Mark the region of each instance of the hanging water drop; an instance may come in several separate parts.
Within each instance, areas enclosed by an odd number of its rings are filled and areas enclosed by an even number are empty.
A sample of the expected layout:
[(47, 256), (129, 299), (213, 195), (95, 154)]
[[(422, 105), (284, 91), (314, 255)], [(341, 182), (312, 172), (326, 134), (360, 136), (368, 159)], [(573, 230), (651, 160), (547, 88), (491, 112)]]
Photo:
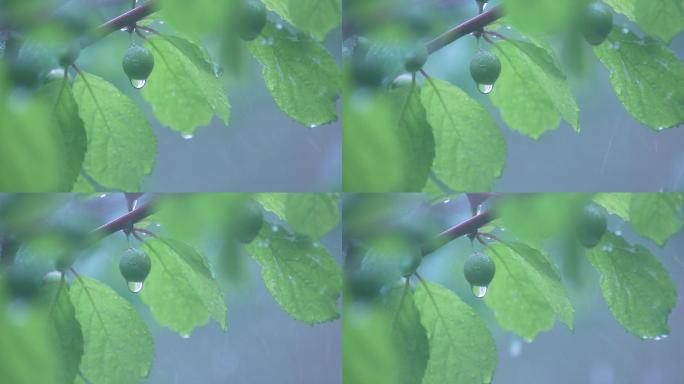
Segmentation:
[(191, 134), (183, 134), (182, 137), (183, 139), (188, 140), (192, 139), (193, 137), (193, 135)]
[(143, 287), (143, 282), (128, 282), (128, 285), (127, 283), (129, 290), (133, 293), (138, 293), (142, 291)]
[(187, 339), (191, 336), (188, 334), (182, 333), (184, 334), (180, 334), (180, 337), (183, 339)]
[(472, 292), (475, 297), (479, 298), (483, 298), (486, 294), (487, 290), (487, 286), (472, 286)]
[(493, 84), (478, 84), (478, 89), (481, 93), (486, 95), (491, 93), (493, 90)]
[(135, 89), (140, 89), (144, 87), (146, 83), (146, 80), (144, 79), (130, 79), (130, 81), (132, 85)]

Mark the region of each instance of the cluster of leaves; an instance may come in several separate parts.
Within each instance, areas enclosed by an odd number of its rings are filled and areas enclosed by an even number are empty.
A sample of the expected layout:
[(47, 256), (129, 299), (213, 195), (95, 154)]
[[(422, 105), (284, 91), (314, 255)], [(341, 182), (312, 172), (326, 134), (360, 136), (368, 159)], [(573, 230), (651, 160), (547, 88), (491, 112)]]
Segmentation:
[[(59, 50), (87, 32), (87, 27), (63, 33), (55, 26), (45, 40), (45, 26), (23, 21), (56, 5), (10, 1), (0, 5), (0, 13), (10, 16), (4, 21), (10, 26), (18, 25), (16, 32), (0, 34), (0, 115), (0, 163), (4, 164), (0, 178), (0, 191), (48, 191), (139, 190), (145, 176), (152, 171), (156, 157), (156, 137), (141, 105), (106, 79), (87, 72), (98, 68), (80, 68), (75, 76), (72, 68), (59, 69), (73, 63), (77, 56), (59, 55)], [(336, 102), (341, 86), (341, 76), (332, 55), (322, 46), (322, 41), (340, 22), (341, 0), (249, 0), (249, 4), (272, 11), (267, 22), (247, 36), (243, 30), (231, 27), (239, 22), (241, 5), (245, 0), (211, 1), (152, 0), (159, 10), (135, 25), (135, 31), (127, 27), (132, 39), (140, 39), (146, 52), (152, 52), (155, 65), (148, 79), (131, 79), (159, 123), (190, 139), (198, 127), (209, 124), (215, 116), (228, 126), (230, 121), (231, 109), (219, 68), (205, 46), (219, 41), (223, 65), (238, 59), (245, 47), (262, 66), (262, 76), (277, 105), (293, 119), (308, 127), (316, 127), (336, 120)], [(69, 13), (69, 17), (54, 16), (68, 27), (85, 23), (77, 16), (91, 10), (76, 9)], [(22, 81), (22, 74), (28, 74), (31, 81)], [(86, 34), (82, 41), (90, 43), (91, 36)], [(157, 25), (164, 29), (162, 34), (152, 27)], [(95, 44), (107, 45), (107, 39)]]
[[(582, 57), (589, 46), (608, 70), (615, 93), (626, 109), (636, 120), (658, 132), (684, 124), (683, 94), (681, 88), (673, 85), (684, 82), (684, 65), (667, 45), (684, 27), (684, 11), (678, 1), (613, 0), (591, 4), (596, 25), (587, 28), (589, 0), (543, 0), (530, 3), (522, 0), (503, 0), (496, 4), (505, 16), (480, 30), (472, 31), (480, 47), (473, 60), (486, 59), (487, 71), (480, 71), (478, 65), (471, 65), (471, 73), (478, 84), (471, 88), (462, 89), (445, 80), (432, 79), (424, 72), (417, 77), (415, 62), (410, 62), (413, 42), (423, 40), (435, 31), (416, 30), (411, 21), (404, 18), (365, 29), (354, 24), (354, 20), (345, 20), (353, 31), (373, 37), (373, 42), (353, 34), (346, 39), (348, 56), (345, 64), (347, 79), (344, 92), (344, 120), (343, 185), (345, 191), (480, 191), (490, 190), (503, 171), (508, 147), (496, 120), (485, 105), (471, 94), (479, 88), (498, 111), (501, 119), (509, 128), (533, 139), (559, 127), (562, 119), (576, 131), (580, 131), (579, 110), (565, 73), (570, 66), (558, 59), (555, 51), (561, 49), (573, 58)], [(617, 23), (610, 30), (612, 11), (627, 17), (633, 24), (624, 26)], [(436, 39), (426, 45), (433, 50), (446, 42)], [(375, 0), (381, 10), (391, 6), (387, 1)], [(438, 12), (432, 12), (432, 20), (438, 21)], [(364, 4), (364, 12), (370, 12), (370, 6)], [(476, 9), (474, 0), (469, 6)]]
[[(339, 224), (338, 197), (332, 194), (260, 194), (251, 196), (252, 201), (239, 194), (210, 195), (160, 196), (155, 203), (158, 211), (131, 229), (138, 255), (147, 254), (151, 266), (142, 286), (134, 289), (156, 323), (187, 338), (194, 329), (214, 320), (226, 330), (226, 304), (220, 284), (222, 276), (239, 273), (239, 259), (245, 250), (260, 266), (264, 283), (278, 304), (295, 319), (311, 324), (331, 321), (339, 317), (338, 304), (342, 283), (340, 268), (327, 249), (318, 240)], [(12, 215), (17, 206), (42, 211), (35, 197), (17, 196), (4, 210), (0, 221), (3, 235), (17, 239), (21, 244), (11, 266), (0, 269), (0, 327), (5, 335), (0, 342), (0, 370), (5, 380), (14, 383), (81, 383), (137, 383), (148, 375), (155, 355), (153, 337), (142, 316), (133, 306), (134, 296), (119, 295), (126, 283), (119, 277), (109, 284), (78, 274), (74, 267), (63, 272), (54, 270), (64, 252), (83, 258), (96, 252), (105, 257), (107, 252), (98, 249), (99, 243), (84, 248), (79, 243), (55, 241), (64, 231), (50, 231), (44, 236), (29, 235), (20, 230), (29, 224), (35, 229), (35, 222), (26, 221), (32, 214)], [(251, 239), (245, 238), (243, 214), (245, 203), (268, 213), (262, 225), (252, 227)], [(36, 278), (38, 292), (17, 291), (16, 270), (29, 264)], [(200, 252), (209, 244), (220, 244), (218, 254), (213, 256)], [(85, 205), (80, 196), (72, 196), (69, 204)], [(122, 252), (111, 257), (130, 257)]]
[[(670, 333), (668, 317), (676, 302), (676, 288), (668, 272), (651, 251), (684, 228), (684, 194), (671, 193), (611, 194), (575, 194), (504, 195), (486, 203), (497, 217), (469, 234), (475, 252), (485, 254), (478, 259), (490, 258), (496, 266), (496, 272), (485, 293), (472, 292), (482, 299), (500, 327), (531, 343), (540, 332), (551, 330), (557, 319), (572, 330), (576, 312), (566, 287), (574, 274), (570, 268), (559, 269), (555, 263), (570, 258), (573, 264), (582, 263), (593, 266), (600, 276), (600, 288), (608, 307), (621, 326), (630, 333), (644, 340), (660, 340)], [(491, 383), (497, 363), (497, 353), (494, 338), (478, 304), (455, 293), (466, 281), (461, 274), (447, 277), (447, 286), (426, 280), (419, 269), (414, 278), (388, 273), (378, 274), (402, 256), (374, 251), (374, 238), (388, 235), (377, 231), (369, 236), (367, 229), (381, 224), (387, 232), (407, 236), (417, 242), (440, 233), (438, 212), (447, 206), (440, 203), (432, 207), (419, 197), (407, 202), (391, 195), (384, 195), (385, 203), (376, 197), (358, 194), (352, 203), (344, 206), (347, 276), (343, 308), (343, 370), (345, 383)], [(615, 215), (616, 226), (606, 232), (606, 214)], [(362, 271), (373, 271), (378, 284), (368, 289), (368, 274)], [(599, 238), (586, 242), (586, 224)], [(627, 238), (621, 234), (626, 225), (635, 233)], [(383, 209), (387, 204), (402, 208), (393, 213)], [(464, 265), (467, 279), (472, 265), (470, 258)], [(416, 236), (415, 228), (422, 228), (429, 233)], [(443, 251), (444, 258), (456, 256)]]

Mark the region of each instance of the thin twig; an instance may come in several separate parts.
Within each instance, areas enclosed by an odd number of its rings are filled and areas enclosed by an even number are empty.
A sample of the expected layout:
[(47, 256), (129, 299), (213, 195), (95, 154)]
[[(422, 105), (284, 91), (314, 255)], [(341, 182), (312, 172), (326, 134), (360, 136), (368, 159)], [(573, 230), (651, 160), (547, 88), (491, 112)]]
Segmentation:
[(442, 232), (430, 241), (423, 245), (422, 249), (422, 253), (424, 256), (431, 253), (455, 239), (464, 236), (469, 235), (473, 233), (477, 233), (478, 229), (486, 225), (495, 219), (495, 214), (491, 211), (485, 211), (470, 218)]
[(504, 14), (504, 12), (500, 5), (499, 5), (460, 24), (454, 27), (441, 35), (430, 41), (426, 44), (429, 54), (433, 53), (464, 36), (474, 32), (481, 31), (486, 26), (501, 18)]

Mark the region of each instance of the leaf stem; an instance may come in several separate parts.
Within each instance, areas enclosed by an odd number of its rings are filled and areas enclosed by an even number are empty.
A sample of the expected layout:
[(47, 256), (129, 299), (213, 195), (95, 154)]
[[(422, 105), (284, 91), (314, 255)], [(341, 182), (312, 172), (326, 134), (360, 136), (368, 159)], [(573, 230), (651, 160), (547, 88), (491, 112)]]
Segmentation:
[(474, 32), (480, 31), (486, 26), (501, 18), (504, 14), (503, 8), (499, 5), (468, 20), (456, 26), (430, 41), (426, 45), (427, 51), (431, 54), (452, 43), (462, 37)]
[[(154, 205), (154, 201), (151, 201), (134, 209), (131, 211), (99, 227), (90, 233), (94, 238), (99, 239), (121, 230), (128, 228), (134, 224), (150, 216), (155, 212)], [(138, 232), (140, 229), (136, 229)]]

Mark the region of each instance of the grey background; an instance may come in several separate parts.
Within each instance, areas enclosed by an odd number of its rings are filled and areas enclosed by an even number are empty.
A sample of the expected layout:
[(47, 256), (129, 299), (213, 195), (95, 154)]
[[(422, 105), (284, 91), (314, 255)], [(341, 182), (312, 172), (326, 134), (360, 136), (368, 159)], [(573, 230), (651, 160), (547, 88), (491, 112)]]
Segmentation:
[[(540, 333), (532, 343), (527, 343), (512, 333), (503, 331), (496, 322), (491, 312), (482, 301), (473, 297), (463, 277), (463, 262), (472, 249), (468, 239), (458, 239), (425, 260), (419, 271), (425, 277), (448, 286), (477, 310), (486, 321), (496, 340), (499, 359), (494, 379), (495, 384), (552, 383), (561, 384), (670, 384), (683, 382), (684, 368), (681, 359), (684, 354), (684, 298), (681, 293), (684, 289), (684, 230), (671, 238), (663, 249), (658, 248), (653, 242), (634, 235), (628, 227), (612, 216), (609, 222), (609, 230), (621, 230), (628, 241), (646, 246), (668, 271), (679, 293), (675, 307), (669, 318), (671, 333), (668, 338), (657, 341), (644, 341), (626, 332), (613, 317), (602, 296), (598, 282), (599, 276), (584, 258), (582, 262), (585, 283), (579, 288), (565, 280), (575, 312), (575, 331), (571, 331), (563, 324), (557, 322), (551, 331)], [(449, 209), (452, 225), (467, 219), (468, 203), (461, 197), (454, 201)], [(550, 253), (553, 258), (557, 253), (550, 249)]]

